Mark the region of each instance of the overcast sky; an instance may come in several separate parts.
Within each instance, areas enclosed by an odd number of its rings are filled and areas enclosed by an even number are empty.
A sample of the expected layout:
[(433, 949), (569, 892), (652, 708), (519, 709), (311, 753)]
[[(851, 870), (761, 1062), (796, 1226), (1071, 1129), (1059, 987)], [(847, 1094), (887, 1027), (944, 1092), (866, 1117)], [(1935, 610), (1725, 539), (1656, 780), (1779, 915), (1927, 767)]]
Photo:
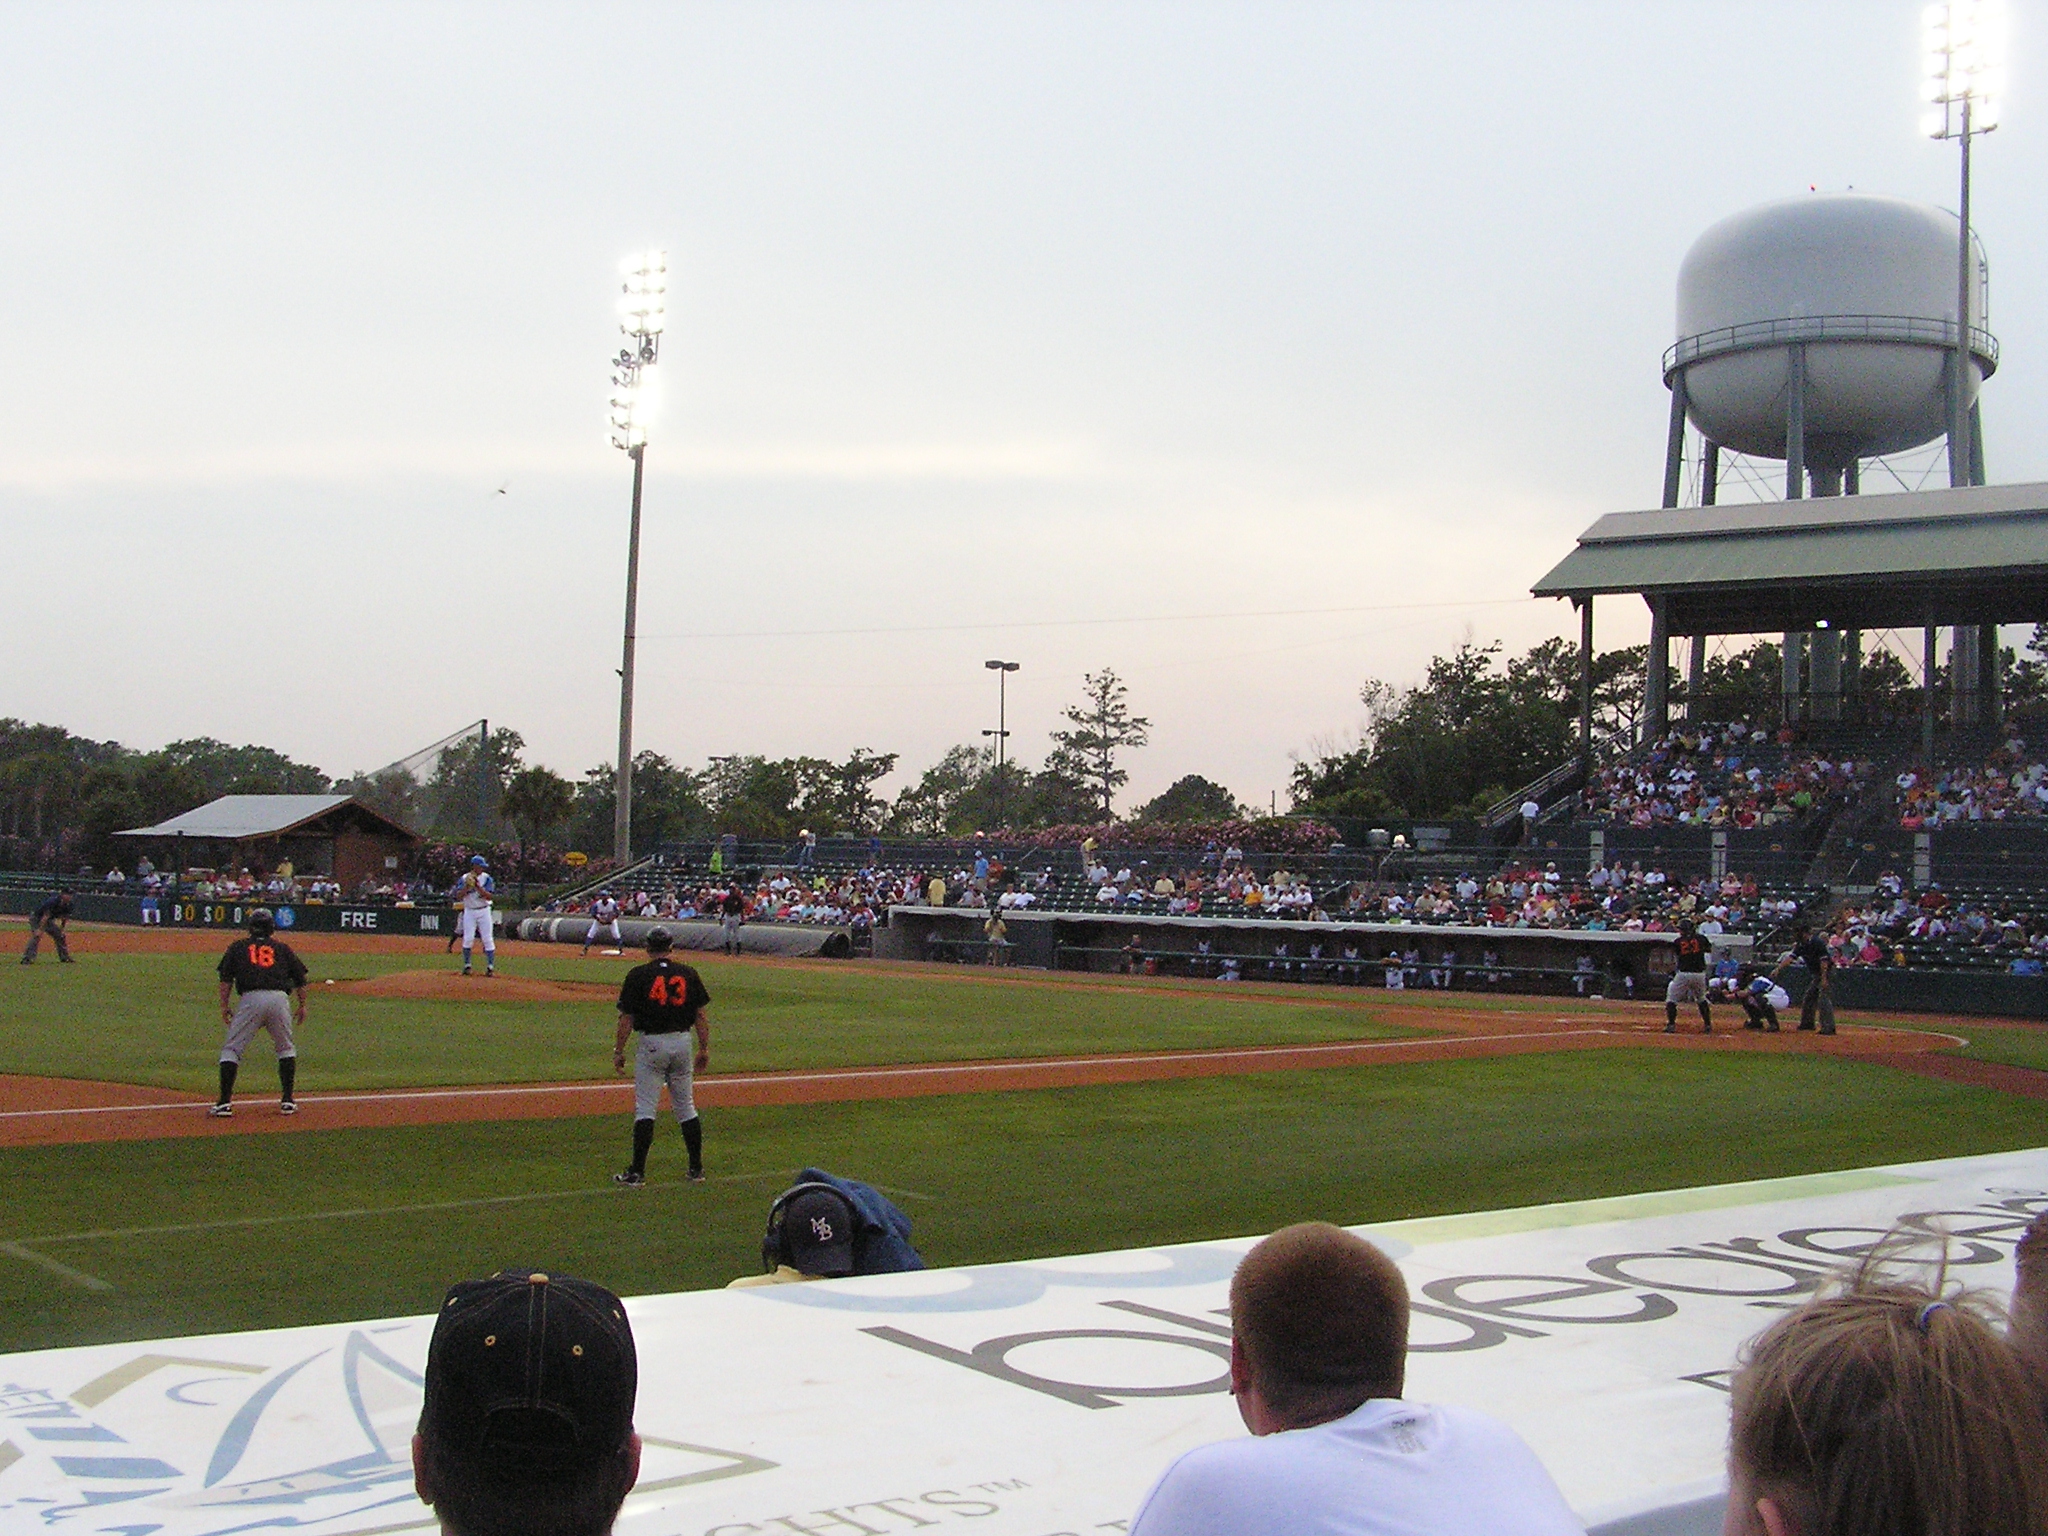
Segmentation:
[[(1263, 805), (1300, 754), (1354, 726), (1361, 680), (1407, 682), (1467, 634), (1521, 648), (1576, 623), (1525, 593), (1598, 514), (1655, 504), (1668, 400), (1659, 378), (1680, 257), (1707, 224), (1760, 201), (1850, 186), (1954, 206), (1956, 150), (1918, 136), (1919, 3), (1073, 4), (101, 6), (12, 3), (1, 9), (0, 477), (9, 665), (0, 711), (147, 748), (193, 734), (267, 743), (339, 774), (381, 765), (482, 715), (525, 734), (530, 758), (572, 775), (612, 757), (630, 464), (603, 436), (618, 258), (650, 244), (672, 253), (663, 414), (648, 452), (637, 743), (696, 766), (710, 753), (900, 751), (909, 774), (996, 722), (992, 656), (1021, 661), (1008, 697), (1015, 752), (1034, 763), (1086, 670), (1115, 667), (1154, 738), (1133, 760), (1130, 803), (1196, 771)], [(2005, 362), (1984, 398), (1992, 479), (2048, 479), (2048, 178), (2036, 9), (2017, 0), (2005, 126), (1979, 145), (1975, 199)], [(1641, 639), (1640, 604), (1603, 609), (1602, 646)]]

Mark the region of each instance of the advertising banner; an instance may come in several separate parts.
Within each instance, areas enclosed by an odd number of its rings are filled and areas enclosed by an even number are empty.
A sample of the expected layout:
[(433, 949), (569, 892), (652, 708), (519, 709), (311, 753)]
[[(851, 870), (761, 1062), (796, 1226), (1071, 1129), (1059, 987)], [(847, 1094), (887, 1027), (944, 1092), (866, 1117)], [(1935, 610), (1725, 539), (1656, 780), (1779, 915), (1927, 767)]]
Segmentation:
[[(622, 1536), (887, 1536), (911, 1531), (1050, 1536), (1122, 1531), (1154, 1477), (1184, 1449), (1244, 1432), (1227, 1389), (1227, 1283), (1250, 1238), (886, 1277), (637, 1298), (628, 1303), (642, 1368), (637, 1423), (646, 1443), (641, 1482), (617, 1526)], [(2048, 1206), (2048, 1149), (1399, 1223), (1359, 1230), (1400, 1260), (1415, 1299), (1408, 1396), (1480, 1408), (1507, 1421), (1535, 1448), (1579, 1514), (1602, 1536), (1683, 1536), (1720, 1530), (1729, 1371), (1741, 1344), (1893, 1228), (1945, 1234), (1954, 1275), (2001, 1295), (2012, 1285), (2012, 1248), (2030, 1217)], [(409, 1454), (431, 1317), (26, 1353), (0, 1359), (0, 1528), (184, 1536), (275, 1530), (355, 1536), (433, 1528), (413, 1494)]]

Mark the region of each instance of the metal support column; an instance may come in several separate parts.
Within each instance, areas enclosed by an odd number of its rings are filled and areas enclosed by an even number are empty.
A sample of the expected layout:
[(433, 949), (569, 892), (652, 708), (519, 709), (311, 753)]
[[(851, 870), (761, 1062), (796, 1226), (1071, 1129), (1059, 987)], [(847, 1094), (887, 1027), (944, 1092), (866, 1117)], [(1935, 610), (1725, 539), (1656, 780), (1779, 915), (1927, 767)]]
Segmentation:
[(1709, 441), (1703, 445), (1700, 505), (1713, 506), (1717, 501), (1721, 448), (1717, 442)]
[(1696, 727), (1703, 723), (1702, 689), (1705, 675), (1707, 637), (1703, 634), (1694, 634), (1691, 639), (1687, 673), (1687, 704), (1686, 717), (1689, 724)]
[(645, 444), (630, 449), (634, 472), (632, 490), (621, 677), (621, 700), (618, 755), (615, 772), (614, 856), (621, 868), (631, 860), (632, 726), (637, 613), (637, 595), (641, 534), (643, 477)]
[(1981, 410), (1981, 400), (1971, 402), (1969, 413), (1970, 485), (1983, 486), (1987, 484)]
[(1579, 752), (1581, 771), (1590, 775), (1592, 762), (1592, 739), (1594, 632), (1593, 595), (1589, 593), (1580, 600), (1581, 616), (1581, 633), (1579, 681)]
[(1808, 638), (1808, 670), (1807, 717), (1815, 721), (1838, 722), (1842, 717), (1842, 634), (1833, 630), (1818, 630)]
[(1790, 725), (1804, 718), (1806, 634), (1788, 632), (1781, 635), (1781, 723)]
[(1851, 496), (1860, 494), (1860, 461), (1852, 458), (1845, 467), (1843, 473), (1843, 494)]
[(1684, 367), (1674, 370), (1671, 382), (1671, 405), (1662, 507), (1675, 508), (1679, 503), (1683, 463), (1683, 448), (1687, 403), (1686, 376)]
[(1645, 598), (1651, 610), (1651, 626), (1646, 669), (1644, 740), (1658, 740), (1669, 733), (1669, 649), (1668, 600), (1663, 594), (1656, 594)]
[(1923, 669), (1921, 751), (1923, 771), (1931, 776), (1934, 756), (1935, 716), (1935, 676), (1937, 655), (1938, 631), (1934, 625), (1928, 623), (1923, 629), (1922, 665)]
[(1785, 500), (1803, 499), (1805, 495), (1805, 346), (1796, 344), (1788, 348), (1788, 361)]
[(1974, 625), (1957, 625), (1952, 629), (1949, 659), (1950, 683), (1950, 723), (1953, 728), (1968, 728), (1977, 726), (1982, 719), (1980, 662), (1982, 653), (1981, 627)]
[(2003, 698), (2003, 659), (1997, 624), (1978, 625), (1981, 649), (1978, 670), (1978, 680), (1981, 718), (1993, 728), (2002, 728), (2004, 723)]

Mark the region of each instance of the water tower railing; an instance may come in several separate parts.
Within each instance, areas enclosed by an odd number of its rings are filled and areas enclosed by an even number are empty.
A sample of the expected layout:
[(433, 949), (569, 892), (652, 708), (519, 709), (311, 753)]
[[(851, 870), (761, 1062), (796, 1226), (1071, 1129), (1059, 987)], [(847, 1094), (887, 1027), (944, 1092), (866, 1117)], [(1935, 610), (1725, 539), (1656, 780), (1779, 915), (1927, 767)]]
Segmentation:
[[(1738, 352), (1805, 343), (1848, 341), (1892, 342), (1946, 349), (1955, 347), (1958, 329), (1954, 321), (1887, 315), (1826, 315), (1754, 321), (1707, 331), (1680, 340), (1663, 354), (1663, 372), (1667, 386), (1676, 370), (1706, 359)], [(1985, 328), (1972, 326), (1969, 335), (1970, 348), (1988, 378), (1998, 367), (1999, 347), (1996, 338)]]

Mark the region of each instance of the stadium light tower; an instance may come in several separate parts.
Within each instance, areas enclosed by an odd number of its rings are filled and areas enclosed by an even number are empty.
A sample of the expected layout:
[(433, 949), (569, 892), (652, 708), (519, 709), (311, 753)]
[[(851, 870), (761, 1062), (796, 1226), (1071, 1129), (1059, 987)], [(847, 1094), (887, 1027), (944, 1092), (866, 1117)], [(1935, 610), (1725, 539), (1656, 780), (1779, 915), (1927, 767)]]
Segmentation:
[(995, 738), (998, 752), (997, 769), (1001, 769), (1004, 761), (1006, 740), (1009, 733), (1006, 728), (1006, 675), (1020, 670), (1021, 663), (1001, 660), (989, 660), (984, 663), (986, 669), (997, 672), (999, 680), (999, 726), (995, 731), (983, 730), (981, 735)]
[(2003, 88), (2004, 20), (2001, 0), (1943, 0), (1923, 12), (1925, 76), (1921, 92), (1928, 106), (1921, 125), (1931, 138), (1960, 141), (1959, 237), (1957, 281), (1957, 328), (1949, 406), (1948, 439), (1951, 485), (1972, 485), (1977, 457), (1966, 392), (1971, 362), (1970, 335), (1971, 199), (1971, 138), (1996, 129)]
[(997, 748), (997, 759), (995, 780), (998, 816), (1003, 815), (1004, 777), (1002, 771), (1006, 756), (1006, 743), (1009, 733), (1006, 727), (1006, 687), (1007, 675), (1020, 670), (1021, 663), (991, 658), (984, 663), (986, 669), (997, 672), (999, 684), (999, 724), (993, 732), (985, 729), (981, 732), (984, 737), (994, 736)]
[(627, 453), (633, 462), (633, 476), (624, 620), (619, 741), (615, 780), (614, 859), (622, 866), (631, 858), (632, 722), (642, 493), (647, 432), (658, 403), (657, 384), (659, 341), (665, 325), (666, 253), (651, 251), (627, 258), (621, 265), (620, 329), (629, 342), (615, 357), (609, 420), (611, 444)]

